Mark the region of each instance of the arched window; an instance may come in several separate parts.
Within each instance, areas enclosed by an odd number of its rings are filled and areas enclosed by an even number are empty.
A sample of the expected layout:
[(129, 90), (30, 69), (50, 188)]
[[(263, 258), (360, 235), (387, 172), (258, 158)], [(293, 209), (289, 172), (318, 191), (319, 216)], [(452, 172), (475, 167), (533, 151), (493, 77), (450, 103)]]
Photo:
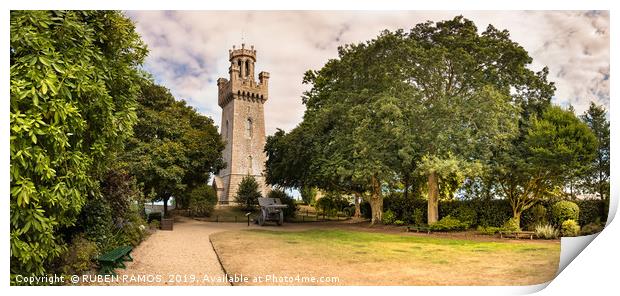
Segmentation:
[(253, 123), (251, 118), (248, 118), (246, 122), (246, 137), (251, 138), (252, 138), (253, 128)]
[(253, 170), (252, 156), (248, 156), (247, 160), (248, 162), (248, 174), (251, 174)]
[(239, 72), (239, 77), (241, 77), (241, 71), (242, 63), (240, 59), (237, 60), (237, 61)]
[(245, 71), (246, 77), (249, 77), (250, 76), (249, 65), (250, 62), (247, 59), (245, 63), (245, 69), (246, 67)]

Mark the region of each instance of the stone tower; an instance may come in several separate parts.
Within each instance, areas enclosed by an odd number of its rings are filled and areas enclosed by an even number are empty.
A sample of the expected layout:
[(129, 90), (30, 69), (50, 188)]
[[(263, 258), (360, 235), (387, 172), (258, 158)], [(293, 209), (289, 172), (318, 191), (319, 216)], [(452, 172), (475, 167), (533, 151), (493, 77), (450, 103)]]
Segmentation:
[(226, 205), (234, 201), (238, 186), (244, 176), (252, 174), (258, 183), (264, 197), (270, 189), (265, 185), (264, 170), (265, 157), (264, 148), (266, 140), (263, 104), (268, 100), (268, 87), (269, 73), (263, 71), (258, 74), (258, 81), (255, 80), (256, 51), (252, 45), (248, 50), (243, 43), (241, 48), (229, 50), (229, 79), (221, 78), (217, 79), (218, 91), (218, 104), (222, 109), (221, 135), (226, 144), (223, 154), (223, 159), (227, 163), (227, 167), (221, 170), (214, 179), (213, 185), (217, 193), (219, 205)]

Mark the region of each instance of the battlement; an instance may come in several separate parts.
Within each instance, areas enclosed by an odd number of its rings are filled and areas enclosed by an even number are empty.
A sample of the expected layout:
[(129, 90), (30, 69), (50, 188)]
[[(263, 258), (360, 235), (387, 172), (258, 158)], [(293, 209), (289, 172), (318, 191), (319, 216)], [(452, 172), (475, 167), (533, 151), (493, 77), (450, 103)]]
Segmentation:
[(233, 62), (233, 59), (241, 57), (247, 57), (251, 58), (255, 63), (256, 59), (256, 49), (255, 51), (253, 44), (250, 49), (246, 49), (245, 47), (245, 43), (242, 43), (242, 47), (240, 49), (236, 49), (236, 47), (234, 44), (232, 50), (229, 50), (229, 61)]

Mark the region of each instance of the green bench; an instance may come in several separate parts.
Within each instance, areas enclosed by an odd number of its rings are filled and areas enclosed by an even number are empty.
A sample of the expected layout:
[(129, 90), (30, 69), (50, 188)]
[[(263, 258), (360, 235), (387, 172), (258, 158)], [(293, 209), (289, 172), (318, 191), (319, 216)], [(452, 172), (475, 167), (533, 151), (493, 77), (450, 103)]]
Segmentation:
[(412, 231), (419, 232), (425, 232), (428, 234), (432, 233), (430, 227), (424, 226), (407, 226), (407, 232), (414, 232)]
[(97, 257), (101, 267), (100, 273), (105, 274), (116, 274), (114, 270), (116, 268), (126, 268), (124, 261), (133, 261), (133, 258), (129, 255), (133, 248), (130, 246), (122, 246), (115, 249)]

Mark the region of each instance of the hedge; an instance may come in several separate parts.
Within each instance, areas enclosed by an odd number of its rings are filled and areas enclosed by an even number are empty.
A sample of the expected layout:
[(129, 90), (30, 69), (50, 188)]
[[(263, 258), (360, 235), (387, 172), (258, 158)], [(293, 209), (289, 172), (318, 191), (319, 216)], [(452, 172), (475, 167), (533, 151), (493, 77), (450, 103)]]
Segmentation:
[[(477, 226), (490, 227), (501, 227), (506, 221), (512, 217), (512, 209), (508, 200), (493, 199), (495, 200), (461, 200), (439, 201), (439, 217), (440, 219), (449, 215), (469, 224), (473, 229)], [(384, 212), (391, 211), (395, 216), (395, 220), (401, 220), (408, 224), (415, 224), (415, 212), (426, 224), (427, 218), (427, 201), (419, 198), (404, 198), (398, 194), (392, 194), (384, 198)], [(582, 200), (574, 202), (580, 207), (579, 222), (580, 225), (584, 225), (606, 220), (605, 206), (603, 201), (599, 200)], [(533, 207), (523, 212), (521, 219), (521, 227), (524, 229), (533, 229), (535, 225), (536, 214)], [(361, 207), (362, 215), (366, 218), (370, 218), (371, 214), (370, 206), (368, 202), (362, 202)], [(542, 200), (539, 204), (545, 207), (547, 216), (549, 216), (551, 211), (550, 207), (551, 203)]]

